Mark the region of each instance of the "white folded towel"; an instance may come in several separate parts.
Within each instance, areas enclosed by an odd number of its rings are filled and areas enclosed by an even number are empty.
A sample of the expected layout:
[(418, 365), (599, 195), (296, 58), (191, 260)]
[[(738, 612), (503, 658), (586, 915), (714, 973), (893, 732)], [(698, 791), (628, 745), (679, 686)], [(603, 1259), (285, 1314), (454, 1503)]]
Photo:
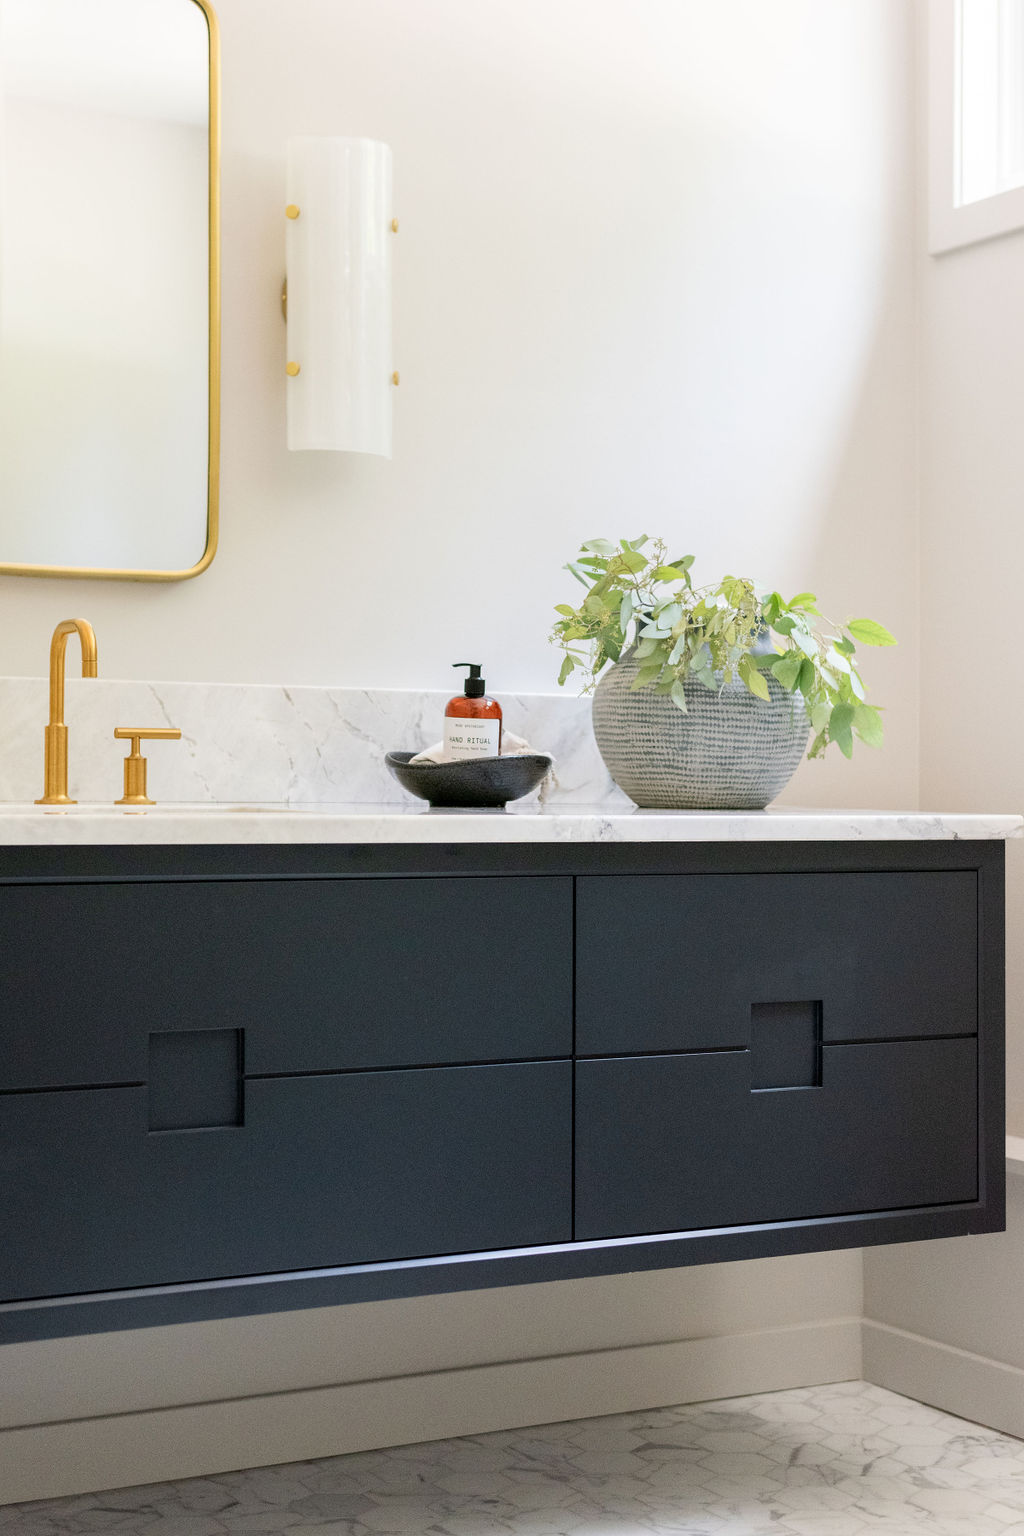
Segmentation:
[[(473, 761), (482, 759), (486, 754), (471, 758), (463, 754), (454, 754), (445, 751), (443, 740), (417, 754), (410, 760), (411, 764), (430, 763), (442, 764), (465, 761)], [(523, 739), (507, 731), (502, 731), (500, 756), (535, 755), (535, 749)]]

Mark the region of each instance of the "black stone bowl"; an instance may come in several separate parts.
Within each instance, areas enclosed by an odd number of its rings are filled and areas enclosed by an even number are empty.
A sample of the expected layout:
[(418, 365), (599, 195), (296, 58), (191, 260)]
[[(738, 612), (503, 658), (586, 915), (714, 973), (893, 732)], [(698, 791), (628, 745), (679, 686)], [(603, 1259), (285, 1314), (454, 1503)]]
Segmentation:
[(416, 754), (408, 752), (388, 752), (385, 759), (390, 770), (401, 785), (414, 795), (427, 800), (432, 807), (465, 808), (499, 808), (528, 794), (539, 785), (551, 767), (553, 759), (547, 754), (527, 754), (475, 759), (445, 764), (428, 763), (412, 764), (410, 760)]

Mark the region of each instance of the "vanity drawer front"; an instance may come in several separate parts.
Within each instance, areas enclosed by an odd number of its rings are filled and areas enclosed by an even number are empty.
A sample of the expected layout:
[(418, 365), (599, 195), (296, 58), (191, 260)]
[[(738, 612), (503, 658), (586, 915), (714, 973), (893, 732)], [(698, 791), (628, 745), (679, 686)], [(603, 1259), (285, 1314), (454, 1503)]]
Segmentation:
[(3, 1300), (565, 1241), (571, 1237), (571, 1066), (567, 1061), (259, 1080), (245, 1084), (244, 1125), (188, 1131), (149, 1131), (146, 1089), (73, 1091), (0, 1096), (0, 1296)]
[(973, 1200), (977, 1198), (977, 1065), (974, 1039), (949, 1039), (823, 1047), (819, 1087), (751, 1089), (751, 1053), (729, 1051), (580, 1062), (576, 1076), (576, 1239), (721, 1227)]
[(823, 1040), (847, 1041), (971, 1034), (977, 1031), (977, 878), (974, 871), (851, 873), (608, 876), (581, 878), (577, 884), (577, 1051), (584, 1056), (748, 1046), (753, 1005), (774, 1003), (819, 1004)]
[(572, 880), (558, 877), (167, 881), (0, 887), (0, 943), (6, 960), (0, 978), (0, 1089), (145, 1083), (151, 1033), (213, 1029), (243, 1029), (246, 1070), (257, 1074), (557, 1057), (570, 1054), (572, 1023)]

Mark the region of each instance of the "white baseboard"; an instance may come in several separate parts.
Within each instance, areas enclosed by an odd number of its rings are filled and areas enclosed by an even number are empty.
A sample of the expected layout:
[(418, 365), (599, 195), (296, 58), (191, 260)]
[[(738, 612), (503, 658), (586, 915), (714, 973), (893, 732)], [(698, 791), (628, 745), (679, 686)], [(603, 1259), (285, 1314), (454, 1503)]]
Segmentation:
[(865, 1320), (863, 1326), (863, 1372), (865, 1380), (978, 1423), (1024, 1439), (1024, 1370), (1017, 1367), (881, 1323)]
[(17, 1428), (0, 1432), (0, 1503), (10, 1503), (267, 1465), (394, 1445), (858, 1378), (861, 1371), (861, 1319), (839, 1318), (806, 1325), (523, 1361)]

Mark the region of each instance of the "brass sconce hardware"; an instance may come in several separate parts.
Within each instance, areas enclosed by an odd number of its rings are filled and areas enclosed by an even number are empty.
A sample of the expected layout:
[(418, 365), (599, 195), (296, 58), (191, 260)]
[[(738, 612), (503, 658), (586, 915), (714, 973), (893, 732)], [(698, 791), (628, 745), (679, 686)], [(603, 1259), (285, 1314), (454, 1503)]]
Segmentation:
[(400, 375), (398, 371), (392, 373), (391, 381), (394, 386), (398, 386), (400, 382)]
[(44, 795), (34, 803), (44, 805), (68, 805), (78, 803), (67, 794), (68, 756), (68, 731), (63, 719), (65, 688), (65, 654), (68, 635), (78, 633), (82, 655), (82, 677), (97, 678), (97, 648), (95, 634), (91, 625), (83, 619), (70, 619), (58, 624), (53, 633), (50, 650), (49, 691), (49, 721), (44, 732)]
[(286, 366), (286, 372), (289, 377), (295, 377), (301, 372), (301, 365), (297, 362), (289, 361)]
[(124, 759), (124, 796), (114, 803), (121, 805), (151, 805), (155, 803), (147, 796), (147, 759), (141, 754), (140, 745), (141, 740), (176, 740), (181, 738), (181, 730), (174, 728), (131, 728), (119, 727), (114, 730), (115, 739), (132, 741), (131, 753)]
[(399, 222), (397, 218), (393, 218), (390, 225), (391, 231), (397, 233), (399, 229)]
[[(281, 305), (283, 317), (287, 320), (287, 277), (283, 282), (281, 296)], [(295, 204), (288, 204), (285, 210), (286, 217), (290, 220), (296, 220), (300, 215), (300, 208)], [(287, 370), (289, 376), (295, 376), (299, 371), (299, 364), (289, 364)]]

